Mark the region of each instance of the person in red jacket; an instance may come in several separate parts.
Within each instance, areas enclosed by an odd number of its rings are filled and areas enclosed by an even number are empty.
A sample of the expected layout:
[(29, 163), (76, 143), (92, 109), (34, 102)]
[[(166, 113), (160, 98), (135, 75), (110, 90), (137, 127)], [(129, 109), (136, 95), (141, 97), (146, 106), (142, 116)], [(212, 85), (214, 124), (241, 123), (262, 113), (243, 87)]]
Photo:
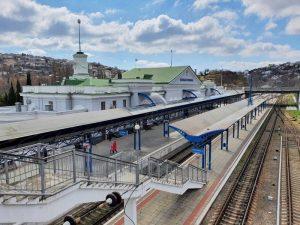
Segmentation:
[(110, 152), (112, 154), (117, 153), (118, 152), (117, 148), (117, 144), (116, 141), (113, 141), (111, 145)]

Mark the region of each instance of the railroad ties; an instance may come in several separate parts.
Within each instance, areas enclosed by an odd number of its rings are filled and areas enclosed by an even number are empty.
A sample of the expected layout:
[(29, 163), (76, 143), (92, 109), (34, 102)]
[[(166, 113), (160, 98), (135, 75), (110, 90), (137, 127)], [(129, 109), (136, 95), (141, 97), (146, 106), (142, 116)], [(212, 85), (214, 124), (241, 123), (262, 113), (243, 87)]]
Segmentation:
[(281, 197), (280, 224), (300, 224), (300, 162), (299, 134), (299, 133), (285, 117), (285, 127), (283, 139), (283, 145), (282, 164), (281, 173), (282, 171), (281, 188)]

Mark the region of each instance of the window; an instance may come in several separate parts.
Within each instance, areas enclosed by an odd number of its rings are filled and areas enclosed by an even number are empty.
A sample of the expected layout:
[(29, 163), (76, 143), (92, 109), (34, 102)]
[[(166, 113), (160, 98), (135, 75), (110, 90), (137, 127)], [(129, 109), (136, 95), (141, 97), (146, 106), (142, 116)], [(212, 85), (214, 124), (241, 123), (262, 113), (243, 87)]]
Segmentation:
[(126, 104), (126, 99), (124, 99), (123, 102), (123, 107), (124, 107), (128, 106)]
[(153, 76), (154, 75), (148, 74), (144, 74), (144, 79), (151, 80)]
[(104, 101), (102, 102), (101, 103), (101, 110), (105, 110), (105, 101)]
[(112, 107), (115, 108), (117, 107), (117, 103), (115, 99), (112, 103)]

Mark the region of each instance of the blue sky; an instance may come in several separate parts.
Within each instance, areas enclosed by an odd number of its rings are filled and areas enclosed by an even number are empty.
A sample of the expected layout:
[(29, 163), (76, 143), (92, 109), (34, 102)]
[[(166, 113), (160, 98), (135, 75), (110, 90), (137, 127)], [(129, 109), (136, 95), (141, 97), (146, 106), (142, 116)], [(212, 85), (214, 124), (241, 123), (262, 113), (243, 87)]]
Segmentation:
[(73, 54), (77, 49), (77, 26), (76, 21), (79, 17), (82, 22), (82, 48), (89, 56), (89, 61), (99, 62), (106, 65), (127, 69), (135, 67), (160, 66), (168, 66), (170, 62), (170, 50), (173, 49), (173, 65), (190, 65), (197, 70), (212, 69), (220, 69), (243, 70), (267, 65), (271, 63), (279, 63), (300, 60), (300, 0), (154, 0), (150, 1), (136, 0), (62, 0), (58, 1), (48, 0), (9, 0), (0, 0), (0, 52), (29, 53), (54, 57), (71, 59)]

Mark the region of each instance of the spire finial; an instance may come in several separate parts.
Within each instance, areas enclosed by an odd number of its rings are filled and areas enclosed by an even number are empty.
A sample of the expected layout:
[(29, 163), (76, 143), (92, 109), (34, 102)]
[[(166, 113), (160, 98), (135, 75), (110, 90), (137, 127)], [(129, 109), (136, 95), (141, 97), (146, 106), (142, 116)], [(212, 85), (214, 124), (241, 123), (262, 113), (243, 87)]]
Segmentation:
[(79, 29), (78, 35), (79, 41), (78, 39), (79, 43), (78, 41), (79, 45), (79, 52), (81, 52), (81, 42), (80, 37), (81, 39), (80, 34), (80, 28), (81, 20), (79, 19), (77, 20), (78, 26), (78, 31)]

